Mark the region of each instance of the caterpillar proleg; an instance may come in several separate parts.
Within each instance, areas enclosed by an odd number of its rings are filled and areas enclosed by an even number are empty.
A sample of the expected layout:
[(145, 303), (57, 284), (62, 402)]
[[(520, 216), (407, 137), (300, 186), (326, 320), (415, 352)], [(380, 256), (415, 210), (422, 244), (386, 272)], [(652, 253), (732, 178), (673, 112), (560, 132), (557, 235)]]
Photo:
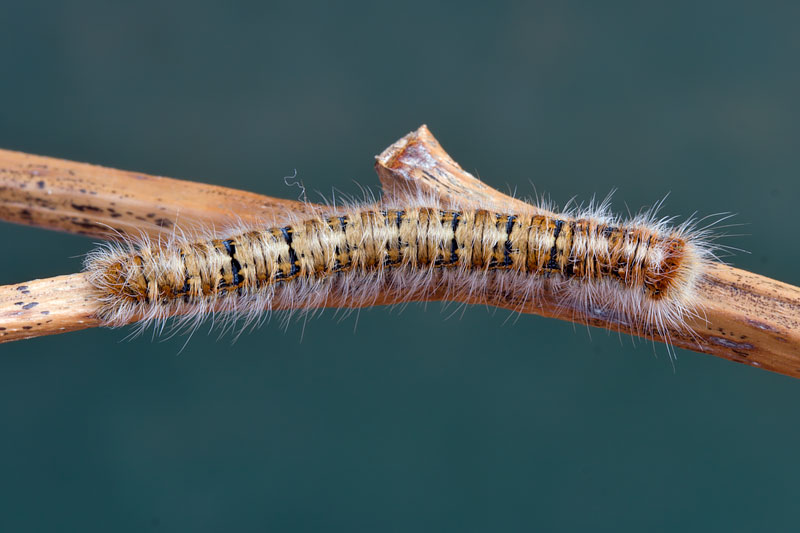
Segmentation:
[(490, 287), (501, 287), (520, 301), (534, 300), (547, 290), (576, 313), (599, 313), (643, 331), (655, 330), (666, 337), (670, 328), (683, 329), (688, 318), (702, 312), (696, 304), (696, 286), (712, 253), (703, 232), (694, 230), (691, 223), (671, 227), (669, 219), (657, 220), (653, 211), (625, 220), (610, 214), (606, 205), (557, 213), (532, 207), (530, 211), (510, 212), (440, 203), (428, 198), (409, 196), (400, 200), (324, 210), (304, 218), (291, 218), (281, 224), (233, 228), (225, 232), (190, 237), (177, 235), (165, 242), (131, 241), (107, 245), (90, 253), (85, 265), (102, 306), (99, 314), (107, 325), (118, 326), (138, 318), (144, 326), (154, 324), (159, 329), (168, 317), (179, 315), (178, 324), (196, 324), (214, 312), (250, 323), (263, 317), (266, 310), (277, 308), (314, 308), (323, 306), (334, 292), (345, 306), (371, 305), (382, 290), (394, 293), (396, 302), (422, 299), (433, 291), (444, 292), (444, 296), (468, 293), (479, 297)]

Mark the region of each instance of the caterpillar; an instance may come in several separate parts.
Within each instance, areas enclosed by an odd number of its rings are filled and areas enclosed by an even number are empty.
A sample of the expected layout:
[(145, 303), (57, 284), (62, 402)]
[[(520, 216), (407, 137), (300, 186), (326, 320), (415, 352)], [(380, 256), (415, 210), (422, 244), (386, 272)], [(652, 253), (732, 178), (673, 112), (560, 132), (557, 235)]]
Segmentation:
[(290, 218), (280, 225), (245, 225), (223, 232), (194, 236), (176, 235), (164, 242), (153, 242), (145, 238), (109, 244), (90, 253), (84, 264), (101, 305), (99, 315), (109, 327), (136, 321), (162, 329), (167, 318), (178, 315), (178, 325), (195, 324), (219, 312), (233, 321), (244, 317), (245, 324), (260, 321), (271, 308), (322, 308), (333, 294), (341, 305), (354, 307), (375, 304), (378, 294), (392, 293), (394, 302), (421, 299), (437, 290), (447, 295), (470, 294), (480, 296), (490, 288), (499, 286), (522, 302), (537, 299), (543, 290), (550, 291), (576, 313), (599, 313), (643, 331), (654, 330), (665, 336), (671, 328), (682, 329), (690, 316), (700, 316), (695, 288), (713, 254), (705, 231), (695, 229), (691, 221), (674, 227), (669, 219), (656, 219), (654, 209), (626, 221), (609, 213), (608, 204), (558, 213), (535, 207), (525, 212), (501, 212), (495, 209), (444, 205), (430, 199), (410, 197), (400, 201), (326, 209), (305, 218)]

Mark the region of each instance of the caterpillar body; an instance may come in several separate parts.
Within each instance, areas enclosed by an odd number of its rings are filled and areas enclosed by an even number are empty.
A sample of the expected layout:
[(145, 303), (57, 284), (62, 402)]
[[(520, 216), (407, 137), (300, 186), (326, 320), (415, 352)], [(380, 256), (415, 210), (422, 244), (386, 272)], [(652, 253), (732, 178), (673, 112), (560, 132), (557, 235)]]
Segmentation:
[(434, 290), (449, 295), (469, 294), (481, 296), (491, 286), (499, 286), (522, 302), (537, 298), (546, 289), (576, 313), (599, 314), (630, 325), (638, 331), (653, 330), (665, 335), (670, 328), (683, 328), (688, 317), (697, 315), (696, 285), (711, 254), (709, 243), (689, 223), (671, 228), (668, 219), (656, 220), (652, 212), (625, 221), (608, 214), (606, 206), (558, 214), (532, 207), (530, 211), (513, 213), (471, 207), (447, 206), (419, 198), (400, 202), (332, 209), (274, 226), (234, 228), (227, 232), (196, 237), (175, 237), (159, 244), (146, 239), (112, 244), (88, 254), (86, 268), (101, 304), (100, 317), (111, 327), (135, 321), (162, 326), (168, 317), (179, 315), (179, 324), (196, 324), (217, 311), (232, 320), (259, 321), (270, 308), (322, 308), (333, 294), (340, 305), (356, 307), (374, 303), (381, 292), (391, 291), (394, 301), (423, 299)]

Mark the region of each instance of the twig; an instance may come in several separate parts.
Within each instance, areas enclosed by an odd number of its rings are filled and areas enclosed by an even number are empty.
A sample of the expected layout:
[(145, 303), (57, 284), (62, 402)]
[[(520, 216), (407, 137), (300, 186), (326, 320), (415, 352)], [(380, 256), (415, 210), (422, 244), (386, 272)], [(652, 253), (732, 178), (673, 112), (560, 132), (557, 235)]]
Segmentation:
[(20, 284), (0, 287), (0, 342), (5, 342), (84, 329), (103, 325), (94, 315), (97, 309), (96, 298), (84, 272), (63, 276), (34, 280)]
[[(161, 205), (163, 214), (182, 212), (181, 220), (221, 224), (230, 217), (228, 205), (237, 205), (237, 215), (246, 219), (279, 220), (287, 209), (307, 210), (309, 206), (245, 192), (164, 178), (158, 178), (0, 150), (0, 218), (50, 228), (108, 237), (95, 222), (101, 221), (129, 234), (144, 230), (154, 234), (163, 233), (167, 224), (150, 223), (153, 204)], [(692, 321), (689, 331), (669, 331), (669, 341), (673, 345), (800, 378), (800, 288), (724, 265), (714, 264), (700, 283), (699, 292), (705, 319)], [(536, 209), (489, 187), (466, 172), (448, 156), (425, 126), (398, 141), (377, 157), (376, 168), (387, 196), (410, 189), (421, 189), (446, 201), (457, 197), (460, 204), (489, 205), (506, 212)], [(0, 342), (98, 326), (92, 292), (82, 273), (0, 288)], [(560, 304), (554, 295), (545, 293), (534, 301), (520, 301), (520, 297), (494, 286), (484, 298), (463, 294), (453, 299), (468, 303), (484, 303), (528, 313), (571, 320), (666, 342), (654, 331), (637, 332), (626, 324), (612, 322), (600, 315), (587, 317)], [(44, 203), (45, 191), (60, 190), (57, 203)], [(376, 305), (397, 303), (388, 291), (379, 298)], [(325, 305), (341, 306), (335, 294)], [(106, 186), (109, 176), (114, 176), (114, 188)], [(444, 294), (432, 294), (429, 300), (441, 300)], [(49, 214), (53, 204), (60, 215)], [(70, 180), (82, 184), (83, 193)], [(170, 194), (165, 194), (165, 183), (169, 184)]]
[(235, 217), (245, 221), (277, 221), (289, 212), (302, 213), (308, 210), (308, 204), (217, 186), (112, 169), (104, 167), (0, 149), (0, 220), (107, 239), (115, 232), (134, 235), (145, 233), (153, 237), (170, 234), (177, 222), (181, 227), (196, 225), (224, 227), (230, 223), (235, 205)]

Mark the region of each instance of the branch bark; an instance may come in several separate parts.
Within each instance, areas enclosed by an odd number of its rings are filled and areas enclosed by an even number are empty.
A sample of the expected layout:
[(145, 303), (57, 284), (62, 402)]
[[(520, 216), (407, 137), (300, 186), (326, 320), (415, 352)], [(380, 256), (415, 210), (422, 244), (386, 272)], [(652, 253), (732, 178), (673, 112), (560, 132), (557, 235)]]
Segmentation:
[[(0, 150), (0, 219), (108, 238), (107, 224), (124, 233), (146, 232), (154, 236), (167, 231), (176, 220), (168, 217), (169, 224), (153, 222), (154, 205), (158, 205), (160, 216), (180, 212), (180, 222), (221, 225), (231, 217), (226, 205), (237, 205), (237, 215), (250, 220), (278, 221), (290, 210), (305, 212), (311, 206), (218, 187), (156, 177)], [(689, 332), (669, 331), (669, 342), (680, 347), (800, 378), (800, 288), (721, 264), (713, 264), (700, 284), (699, 291), (705, 317), (691, 322)], [(535, 207), (490, 188), (463, 170), (441, 147), (425, 125), (396, 142), (376, 158), (376, 168), (385, 193), (390, 196), (412, 189), (420, 189), (448, 203), (456, 199), (461, 204), (489, 207), (502, 212), (536, 211)], [(75, 274), (0, 288), (0, 342), (98, 326), (92, 292), (83, 274)], [(628, 324), (612, 322), (602, 315), (585, 315), (561, 305), (554, 295), (545, 294), (535, 301), (521, 301), (519, 296), (492, 286), (487, 297), (490, 305), (583, 323), (665, 342), (656, 331), (636, 331)], [(398, 296), (387, 291), (378, 298), (376, 305), (397, 303)], [(467, 303), (487, 303), (487, 299), (462, 294), (454, 299)], [(334, 294), (325, 306), (343, 305)], [(441, 300), (444, 293), (430, 295), (429, 300)]]
[[(306, 204), (213, 185), (161, 177), (0, 149), (0, 220), (105, 239), (114, 238), (114, 232), (135, 235), (145, 233), (152, 237), (171, 234), (174, 227), (209, 226), (226, 227), (233, 218), (245, 221), (276, 221), (286, 216), (286, 212), (305, 213), (310, 207)], [(236, 206), (235, 215), (230, 206)]]

